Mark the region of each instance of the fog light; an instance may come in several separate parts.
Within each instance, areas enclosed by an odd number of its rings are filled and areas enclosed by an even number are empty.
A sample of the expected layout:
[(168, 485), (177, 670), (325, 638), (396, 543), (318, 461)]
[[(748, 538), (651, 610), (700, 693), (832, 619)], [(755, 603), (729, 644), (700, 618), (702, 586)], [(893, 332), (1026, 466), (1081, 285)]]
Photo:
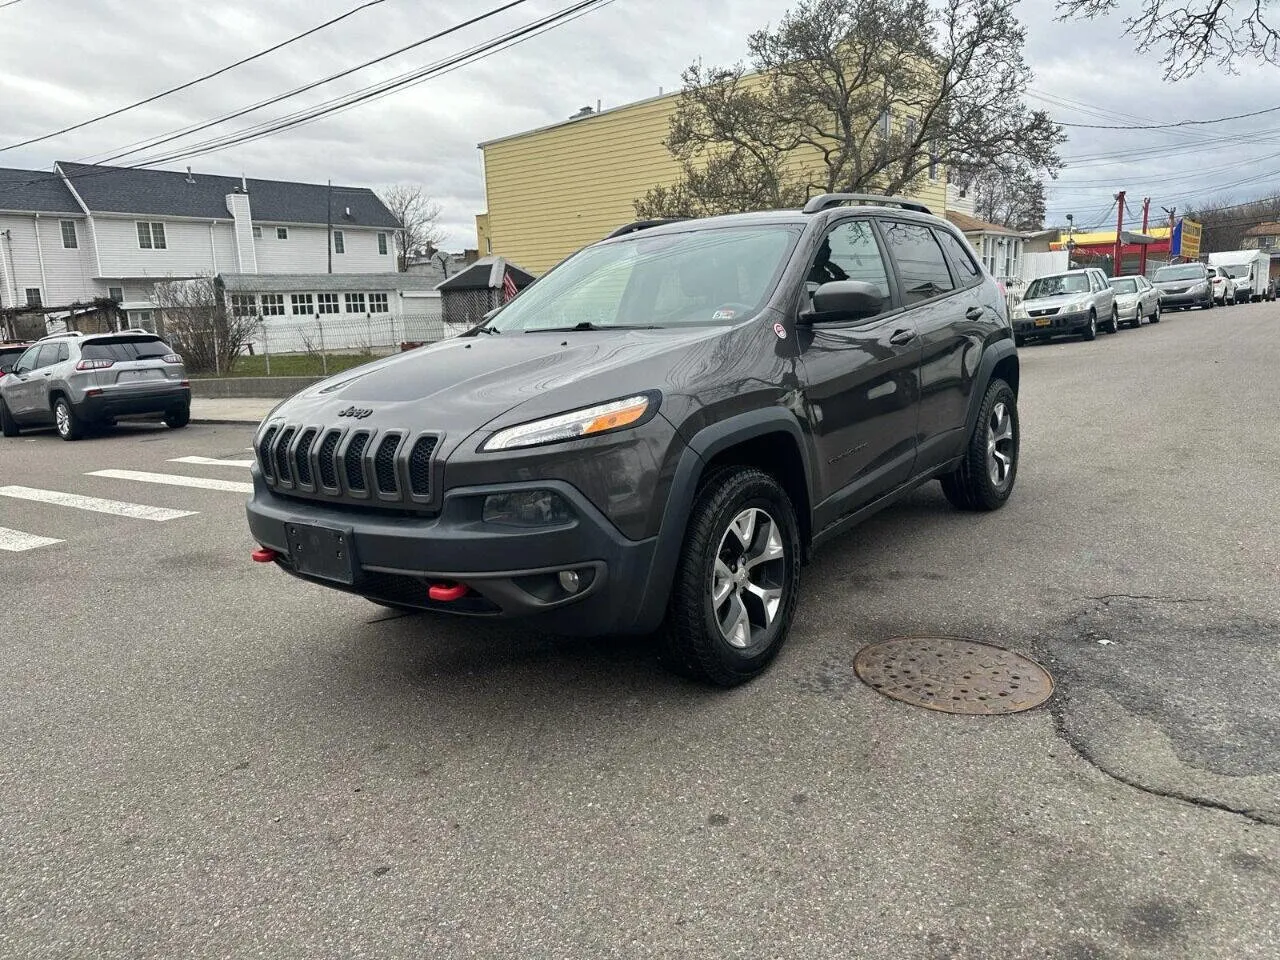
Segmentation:
[(573, 520), (573, 513), (567, 502), (555, 492), (547, 490), (531, 490), (486, 496), (483, 507), (482, 518), (485, 522), (520, 527), (535, 527), (563, 524)]
[(575, 594), (580, 590), (581, 582), (578, 573), (571, 570), (560, 571), (558, 575), (559, 582), (562, 588), (569, 594)]

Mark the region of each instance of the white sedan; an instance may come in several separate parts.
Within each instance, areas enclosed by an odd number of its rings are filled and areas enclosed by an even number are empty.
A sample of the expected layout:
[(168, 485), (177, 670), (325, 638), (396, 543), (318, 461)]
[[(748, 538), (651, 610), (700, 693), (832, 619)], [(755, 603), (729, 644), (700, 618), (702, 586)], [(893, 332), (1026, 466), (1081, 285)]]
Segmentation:
[(1144, 318), (1153, 323), (1158, 323), (1160, 319), (1159, 291), (1143, 276), (1112, 278), (1109, 282), (1114, 293), (1120, 323), (1128, 323), (1137, 328)]

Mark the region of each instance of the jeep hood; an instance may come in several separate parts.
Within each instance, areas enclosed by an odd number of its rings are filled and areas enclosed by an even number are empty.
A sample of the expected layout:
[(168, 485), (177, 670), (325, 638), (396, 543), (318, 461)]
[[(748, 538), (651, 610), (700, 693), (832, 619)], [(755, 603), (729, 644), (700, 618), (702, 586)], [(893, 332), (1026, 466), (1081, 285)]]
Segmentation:
[(704, 349), (730, 332), (721, 326), (684, 329), (517, 333), (460, 337), (379, 360), (332, 377), (292, 397), (273, 411), (271, 417), (316, 424), (357, 424), (374, 428), (429, 429), (469, 434), (520, 405), (528, 407), (527, 419), (587, 406), (643, 390), (667, 390), (679, 368), (676, 358)]

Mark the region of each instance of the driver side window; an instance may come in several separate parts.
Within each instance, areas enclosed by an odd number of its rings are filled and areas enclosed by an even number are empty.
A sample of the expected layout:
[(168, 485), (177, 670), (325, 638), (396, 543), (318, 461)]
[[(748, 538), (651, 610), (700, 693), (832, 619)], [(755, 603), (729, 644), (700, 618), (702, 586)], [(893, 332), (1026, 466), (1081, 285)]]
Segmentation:
[(881, 296), (881, 311), (888, 309), (890, 302), (890, 290), (884, 258), (870, 222), (865, 220), (852, 220), (838, 224), (830, 230), (817, 251), (806, 278), (806, 294), (809, 299), (821, 284), (839, 280), (854, 280), (871, 284)]

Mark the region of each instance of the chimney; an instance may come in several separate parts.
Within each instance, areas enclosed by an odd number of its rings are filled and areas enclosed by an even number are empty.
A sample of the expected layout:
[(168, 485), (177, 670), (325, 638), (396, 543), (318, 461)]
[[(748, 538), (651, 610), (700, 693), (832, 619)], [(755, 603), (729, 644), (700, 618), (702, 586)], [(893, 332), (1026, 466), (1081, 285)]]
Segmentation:
[(195, 180), (192, 174), (192, 169), (189, 165), (187, 168), (186, 183), (195, 184)]
[(247, 181), (244, 174), (242, 172), (241, 185), (241, 192), (247, 194), (248, 192), (247, 185)]

